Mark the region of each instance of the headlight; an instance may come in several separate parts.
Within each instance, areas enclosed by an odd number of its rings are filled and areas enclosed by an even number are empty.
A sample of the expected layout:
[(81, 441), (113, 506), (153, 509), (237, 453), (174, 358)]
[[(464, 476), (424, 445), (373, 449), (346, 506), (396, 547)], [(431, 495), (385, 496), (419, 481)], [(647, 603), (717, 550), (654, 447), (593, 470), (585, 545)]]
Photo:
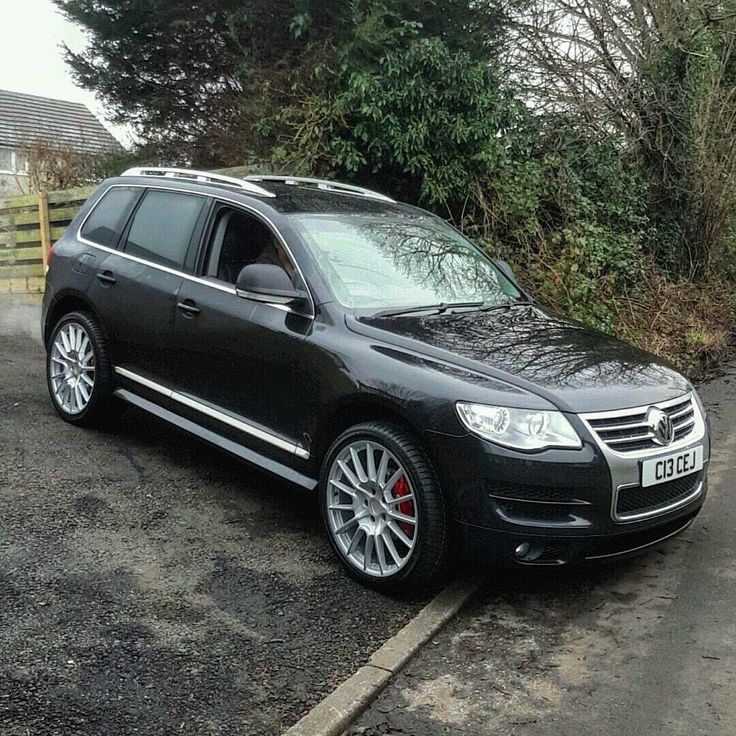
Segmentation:
[(457, 402), (457, 411), (462, 422), (470, 431), (484, 439), (509, 447), (527, 451), (553, 447), (566, 448), (579, 448), (583, 445), (578, 435), (564, 415), (558, 411), (539, 411)]

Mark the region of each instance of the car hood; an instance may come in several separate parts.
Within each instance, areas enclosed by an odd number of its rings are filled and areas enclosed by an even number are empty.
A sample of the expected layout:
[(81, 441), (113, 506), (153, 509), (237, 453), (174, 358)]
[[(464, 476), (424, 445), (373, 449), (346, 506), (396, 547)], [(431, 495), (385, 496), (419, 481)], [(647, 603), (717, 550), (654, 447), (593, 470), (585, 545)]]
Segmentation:
[(347, 318), (347, 328), (369, 337), (473, 369), (542, 396), (563, 410), (577, 413), (612, 410), (644, 405), (678, 397), (690, 389), (688, 381), (662, 360), (617, 339), (558, 316), (536, 305), (513, 305), (493, 310), (417, 316)]

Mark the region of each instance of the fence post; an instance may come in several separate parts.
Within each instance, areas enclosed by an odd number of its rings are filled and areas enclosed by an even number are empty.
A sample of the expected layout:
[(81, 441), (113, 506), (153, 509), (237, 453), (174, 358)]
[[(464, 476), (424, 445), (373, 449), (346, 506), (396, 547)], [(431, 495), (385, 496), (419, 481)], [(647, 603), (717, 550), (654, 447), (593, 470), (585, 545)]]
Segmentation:
[(46, 191), (38, 191), (38, 207), (41, 247), (42, 253), (42, 260), (45, 271), (48, 267), (48, 254), (51, 246), (50, 229), (48, 202), (48, 196)]

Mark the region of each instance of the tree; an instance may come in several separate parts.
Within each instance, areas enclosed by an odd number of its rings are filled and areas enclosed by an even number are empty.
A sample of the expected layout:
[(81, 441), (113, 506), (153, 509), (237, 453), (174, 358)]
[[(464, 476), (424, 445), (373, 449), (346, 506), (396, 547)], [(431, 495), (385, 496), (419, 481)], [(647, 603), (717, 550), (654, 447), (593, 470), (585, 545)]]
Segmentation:
[(622, 150), (639, 154), (651, 180), (651, 206), (659, 229), (657, 255), (661, 263), (674, 270), (704, 272), (730, 244), (736, 206), (736, 129), (736, 57), (733, 52), (736, 35), (736, 3), (705, 0), (538, 0), (516, 16), (514, 35), (507, 61), (510, 74), (527, 93), (536, 110), (574, 113), (581, 127), (603, 137), (615, 132)]
[(387, 0), (378, 3), (365, 0), (216, 0), (167, 0), (54, 0), (67, 17), (87, 31), (91, 42), (82, 53), (67, 52), (67, 59), (79, 83), (99, 95), (108, 104), (116, 122), (132, 124), (140, 137), (167, 159), (206, 166), (237, 164), (269, 154), (271, 142), (255, 134), (258, 121), (311, 93), (325, 94), (348, 62), (366, 66), (376, 63), (399, 27), (409, 22), (424, 36), (441, 38), (450, 49), (469, 49), (476, 55), (489, 45), (498, 12), (492, 0)]
[(470, 193), (469, 184), (480, 171), (499, 166), (514, 152), (506, 135), (521, 111), (511, 96), (498, 89), (486, 63), (473, 59), (466, 51), (452, 51), (441, 38), (423, 38), (408, 22), (400, 32), (402, 41), (387, 48), (375, 64), (347, 64), (334, 92), (326, 97), (311, 97), (279, 112), (275, 122), (283, 132), (277, 149), (288, 166), (302, 172), (321, 171), (368, 182), (377, 178), (395, 195), (438, 208), (445, 214), (458, 216)]

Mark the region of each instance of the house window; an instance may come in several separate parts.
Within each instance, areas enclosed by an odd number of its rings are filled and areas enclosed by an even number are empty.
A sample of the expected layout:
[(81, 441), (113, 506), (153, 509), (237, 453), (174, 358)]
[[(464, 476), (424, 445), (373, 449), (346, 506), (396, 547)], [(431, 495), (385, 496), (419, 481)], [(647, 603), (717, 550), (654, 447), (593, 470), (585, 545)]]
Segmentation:
[(25, 153), (12, 148), (0, 146), (0, 172), (7, 173), (25, 175), (28, 170), (28, 160)]
[(0, 147), (0, 171), (14, 173), (14, 150), (6, 147)]
[(15, 164), (14, 168), (16, 172), (21, 173), (27, 173), (28, 169), (28, 159), (26, 153), (23, 151), (15, 150)]

